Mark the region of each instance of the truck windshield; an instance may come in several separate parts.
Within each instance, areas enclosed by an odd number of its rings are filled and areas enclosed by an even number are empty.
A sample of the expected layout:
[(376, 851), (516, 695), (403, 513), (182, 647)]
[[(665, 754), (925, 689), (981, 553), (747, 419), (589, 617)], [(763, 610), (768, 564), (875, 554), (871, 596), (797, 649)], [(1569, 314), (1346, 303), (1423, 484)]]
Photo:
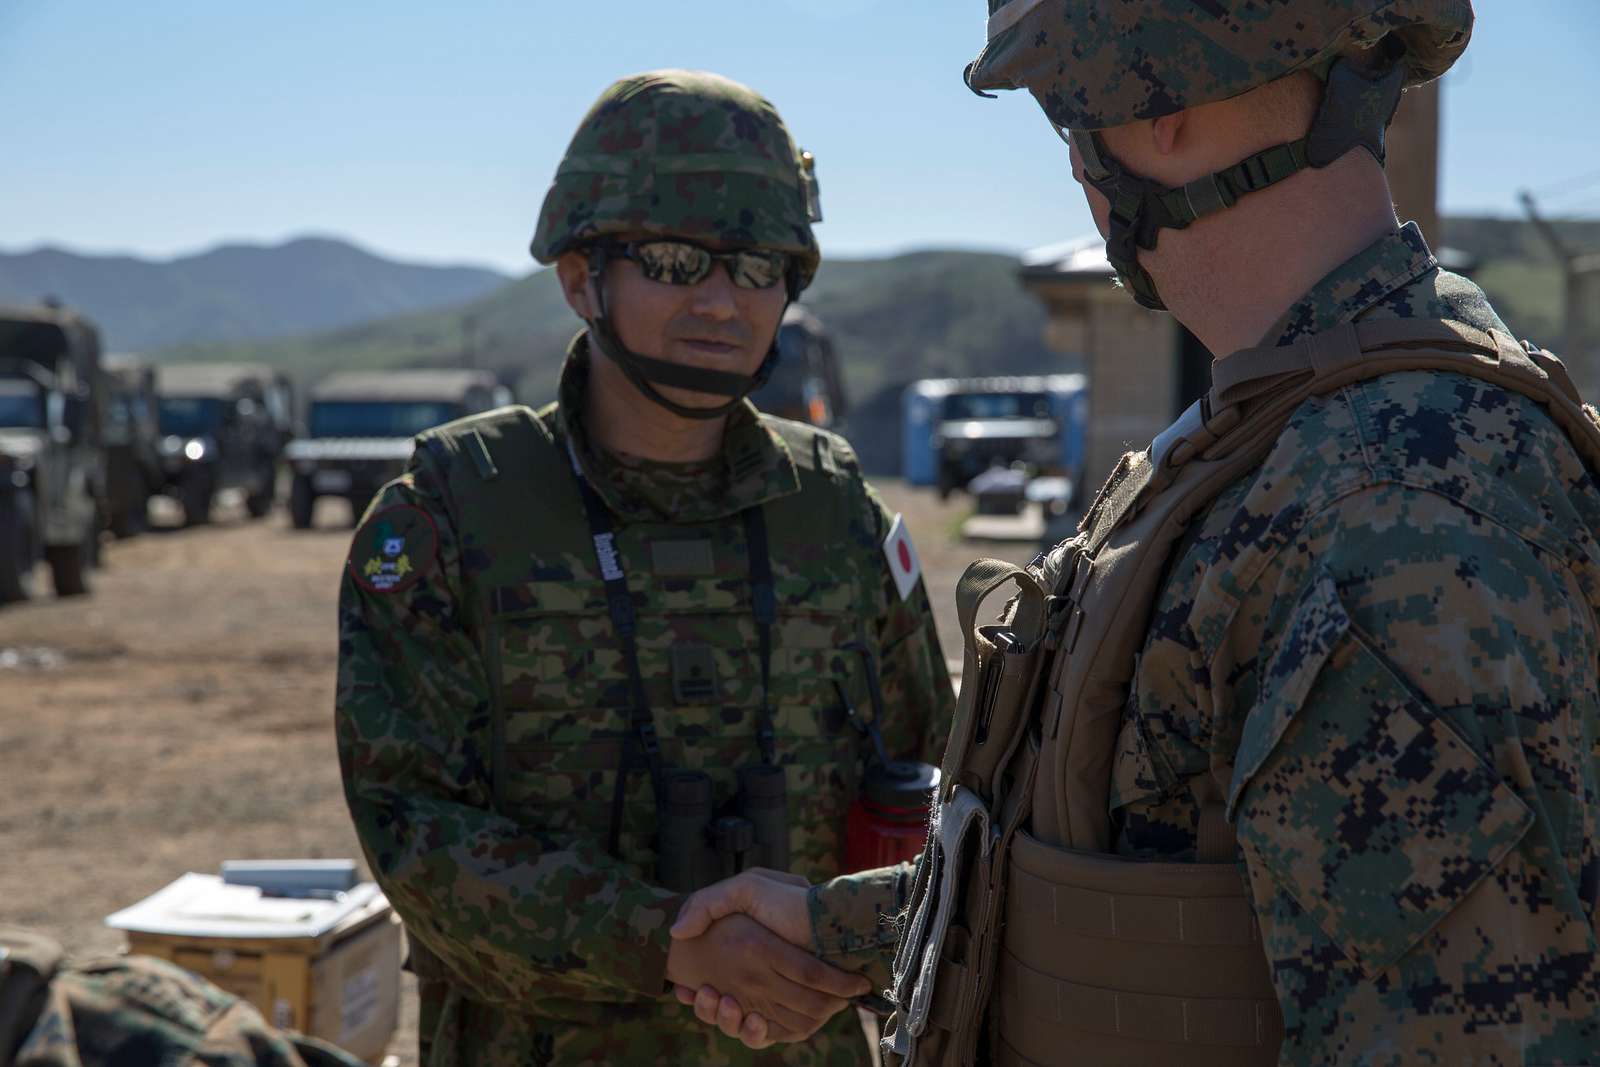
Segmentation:
[(159, 400), (159, 426), (162, 434), (186, 437), (193, 437), (215, 432), (220, 427), (224, 405), (224, 400), (214, 398), (164, 397)]
[(17, 428), (43, 428), (43, 411), (38, 391), (30, 389), (13, 389), (0, 384), (0, 427)]
[(315, 402), (311, 405), (308, 428), (311, 437), (355, 437), (398, 438), (409, 437), (460, 416), (463, 412), (459, 405), (446, 402), (371, 402), (330, 400)]
[(1039, 419), (1051, 416), (1049, 398), (1045, 393), (973, 393), (951, 395), (944, 399), (943, 417), (947, 420), (1030, 418)]

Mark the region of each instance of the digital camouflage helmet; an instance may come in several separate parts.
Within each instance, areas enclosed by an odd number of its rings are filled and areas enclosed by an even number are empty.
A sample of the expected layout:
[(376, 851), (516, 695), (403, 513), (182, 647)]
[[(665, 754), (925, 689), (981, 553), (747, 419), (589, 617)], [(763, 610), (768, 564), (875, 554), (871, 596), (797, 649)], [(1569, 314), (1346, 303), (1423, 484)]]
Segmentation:
[[(964, 75), (972, 90), (1028, 88), (1062, 137), (1079, 147), (1086, 180), (1111, 201), (1107, 256), (1137, 300), (1146, 307), (1163, 308), (1152, 279), (1137, 261), (1137, 248), (1154, 249), (1161, 228), (1179, 229), (1307, 167), (1325, 167), (1354, 147), (1366, 148), (1381, 163), (1385, 155), (1384, 134), (1403, 90), (1444, 74), (1466, 47), (1474, 20), (1470, 0), (1041, 0), (989, 0), (988, 41)], [(1096, 131), (1237, 96), (1301, 69), (1325, 81), (1322, 101), (1307, 137), (1257, 153), (1233, 166), (1172, 190), (1126, 170), (1108, 152)]]
[[(705, 71), (658, 70), (623, 78), (606, 89), (579, 125), (543, 203), (530, 249), (535, 259), (548, 265), (569, 249), (586, 250), (600, 305), (589, 329), (595, 343), (647, 397), (681, 415), (704, 419), (724, 414), (768, 378), (777, 355), (777, 339), (755, 375), (740, 375), (644, 357), (623, 346), (610, 320), (603, 281), (607, 238), (646, 236), (784, 252), (789, 256), (786, 290), (791, 301), (811, 282), (820, 258), (812, 226), (821, 217), (811, 154), (799, 151), (774, 106), (747, 86)], [(655, 384), (676, 386), (729, 397), (725, 403), (709, 407), (683, 406), (661, 395)]]

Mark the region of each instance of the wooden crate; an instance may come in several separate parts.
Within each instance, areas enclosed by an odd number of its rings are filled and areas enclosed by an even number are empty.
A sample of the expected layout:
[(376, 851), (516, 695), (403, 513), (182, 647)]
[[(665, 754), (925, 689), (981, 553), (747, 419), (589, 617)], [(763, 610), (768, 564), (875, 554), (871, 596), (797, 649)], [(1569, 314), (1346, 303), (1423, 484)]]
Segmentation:
[(401, 945), (400, 921), (384, 898), (379, 896), (319, 937), (293, 938), (207, 937), (127, 931), (130, 952), (167, 959), (253, 1004), (270, 1023), (329, 1041), (371, 1063), (380, 1063), (398, 1022)]

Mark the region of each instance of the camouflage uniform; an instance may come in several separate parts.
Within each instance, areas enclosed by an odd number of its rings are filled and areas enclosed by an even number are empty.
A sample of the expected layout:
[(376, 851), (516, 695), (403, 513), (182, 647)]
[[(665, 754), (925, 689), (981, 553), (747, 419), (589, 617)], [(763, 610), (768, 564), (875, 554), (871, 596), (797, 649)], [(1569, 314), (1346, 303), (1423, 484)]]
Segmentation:
[[(1118, 745), (1110, 803), (1118, 853), (1152, 859), (1196, 859), (1201, 789), (1222, 778), (1286, 1026), (1283, 1064), (1590, 1063), (1600, 1043), (1600, 966), (1594, 935), (1600, 874), (1595, 741), (1600, 738), (1595, 611), (1600, 605), (1600, 490), (1569, 442), (1533, 400), (1453, 374), (1402, 373), (1370, 380), (1302, 405), (1262, 467), (1225, 490), (1181, 543), (1152, 617)], [(1266, 340), (1283, 345), (1343, 322), (1380, 318), (1445, 318), (1505, 330), (1477, 287), (1440, 269), (1410, 224), (1333, 271), (1285, 313)]]
[[(1133, 859), (1202, 864), (1219, 784), (1285, 1026), (1280, 1064), (1588, 1064), (1600, 1049), (1600, 961), (1594, 932), (1600, 894), (1600, 678), (1600, 488), (1573, 443), (1536, 401), (1474, 378), (1443, 372), (1400, 372), (1361, 381), (1302, 403), (1259, 466), (1224, 489), (1190, 525), (1169, 560), (1132, 673), (1107, 796), (1114, 852)], [(1027, 87), (1081, 153), (1086, 181), (1112, 200), (1107, 251), (1124, 282), (1152, 307), (1160, 301), (1135, 252), (1237, 199), (1362, 146), (1382, 160), (1381, 131), (1402, 85), (1438, 75), (1465, 47), (1473, 12), (1463, 0), (1324, 0), (1267, 4), (990, 0), (989, 45), (967, 73), (974, 89)], [(1324, 102), (1307, 137), (1169, 190), (1109, 159), (1098, 130), (1226, 99), (1300, 69), (1324, 80)], [(1438, 268), (1415, 226), (1406, 225), (1335, 268), (1291, 306), (1260, 343), (1280, 347), (1361, 319), (1445, 319), (1505, 331), (1478, 288)], [(1044, 561), (1044, 586), (1055, 589), (1065, 552)]]
[(141, 956), (120, 957), (61, 967), (59, 946), (41, 936), (18, 928), (0, 927), (0, 1063), (8, 1067), (319, 1067), (361, 1067), (357, 1059), (320, 1041), (273, 1030), (250, 1004), (165, 961)]
[[(700, 1024), (664, 987), (669, 928), (681, 900), (655, 884), (655, 804), (646, 773), (630, 775), (618, 857), (607, 853), (607, 834), (622, 738), (629, 737), (628, 682), (566, 446), (618, 524), (616, 543), (637, 609), (639, 657), (667, 766), (710, 773), (723, 800), (733, 792), (735, 768), (758, 761), (755, 727), (761, 688), (740, 511), (759, 504), (767, 517), (778, 609), (771, 680), (779, 762), (787, 769), (793, 870), (815, 881), (839, 873), (844, 821), (867, 750), (846, 721), (845, 705), (870, 708), (862, 657), (844, 647), (859, 642), (875, 654), (891, 719), (881, 725), (891, 751), (928, 757), (940, 747), (954, 705), (924, 588), (901, 600), (882, 554), (890, 519), (841, 437), (758, 414), (746, 401), (729, 419), (722, 454), (706, 464), (666, 464), (619, 458), (590, 447), (575, 413), (583, 411), (589, 353), (581, 335), (564, 368), (560, 402), (536, 414), (516, 407), (452, 424), (427, 436), (406, 474), (379, 494), (355, 540), (341, 595), (338, 738), (349, 803), (371, 867), (411, 933), (422, 998), (422, 1037), (427, 1064), (860, 1062), (867, 1050), (854, 1012), (843, 1012), (809, 1042), (758, 1054)], [(698, 697), (674, 691), (673, 650), (693, 643), (712, 650), (714, 689)], [(892, 940), (878, 917), (900, 910), (904, 889), (889, 881), (869, 908), (864, 938)], [(475, 433), (498, 471), (492, 493), (467, 491), (483, 471), (469, 442)], [(524, 477), (529, 440), (546, 462)]]

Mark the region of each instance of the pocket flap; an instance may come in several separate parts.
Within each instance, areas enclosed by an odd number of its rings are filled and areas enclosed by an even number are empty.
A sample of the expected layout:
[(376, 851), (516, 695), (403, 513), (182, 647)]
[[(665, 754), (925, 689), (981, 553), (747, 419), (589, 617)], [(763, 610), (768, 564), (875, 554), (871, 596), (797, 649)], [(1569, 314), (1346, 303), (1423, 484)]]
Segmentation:
[(1229, 800), (1239, 840), (1253, 873), (1259, 914), (1265, 892), (1284, 891), (1369, 978), (1389, 968), (1452, 911), (1518, 843), (1535, 819), (1532, 812), (1473, 749), (1367, 644), (1340, 605), (1331, 580), (1325, 574), (1309, 586), (1273, 660), (1265, 698), (1246, 720), (1244, 740)]
[(1330, 654), (1351, 627), (1351, 621), (1340, 600), (1332, 576), (1320, 569), (1302, 592), (1280, 644), (1262, 676), (1258, 701), (1249, 713), (1235, 760), (1235, 766), (1227, 800), (1227, 817), (1232, 821), (1240, 793), (1278, 742), (1315, 682)]

